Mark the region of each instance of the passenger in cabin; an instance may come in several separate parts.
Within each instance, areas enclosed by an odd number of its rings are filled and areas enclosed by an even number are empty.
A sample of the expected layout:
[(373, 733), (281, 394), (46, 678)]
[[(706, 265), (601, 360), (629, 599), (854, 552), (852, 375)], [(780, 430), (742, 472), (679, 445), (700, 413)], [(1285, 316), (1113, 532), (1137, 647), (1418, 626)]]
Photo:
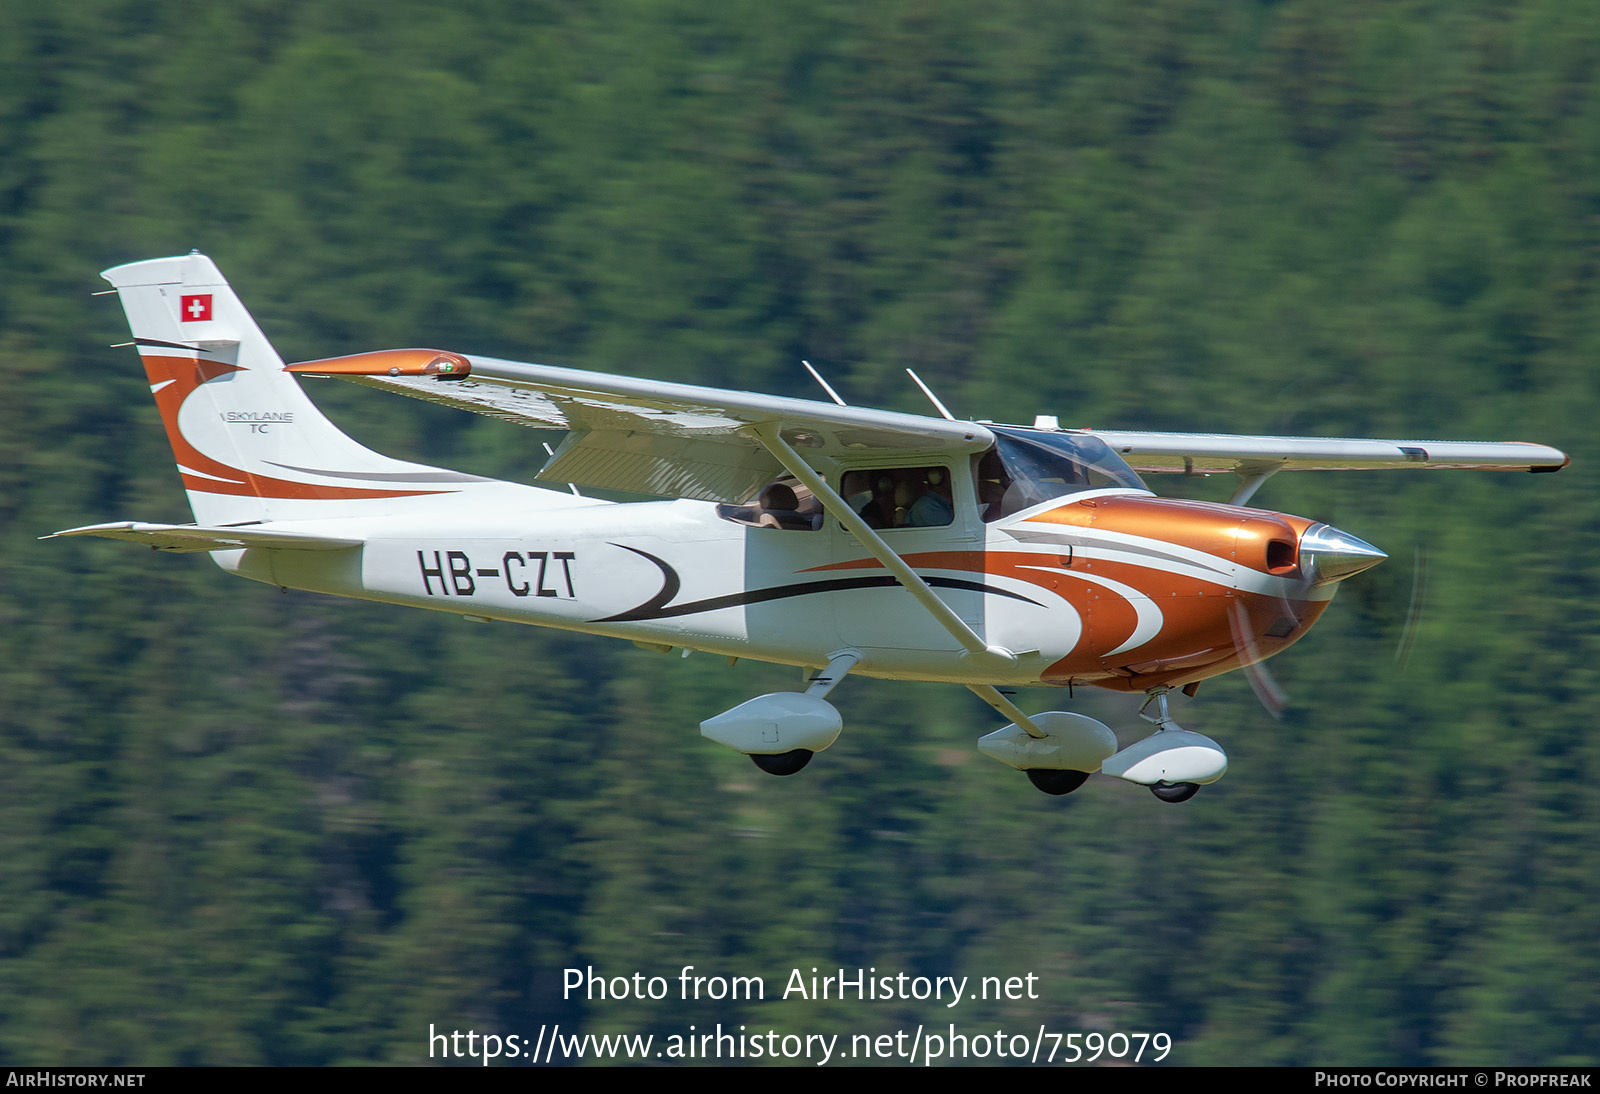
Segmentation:
[(907, 512), (906, 525), (916, 527), (939, 527), (948, 525), (953, 522), (954, 510), (948, 477), (943, 468), (935, 467), (927, 469), (921, 494), (911, 504)]

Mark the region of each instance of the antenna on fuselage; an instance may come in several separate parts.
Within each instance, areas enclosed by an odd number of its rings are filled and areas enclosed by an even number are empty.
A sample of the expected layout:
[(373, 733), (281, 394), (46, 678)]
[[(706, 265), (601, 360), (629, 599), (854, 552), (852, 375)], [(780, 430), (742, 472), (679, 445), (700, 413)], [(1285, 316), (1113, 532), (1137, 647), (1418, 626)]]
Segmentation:
[(845, 402), (812, 365), (802, 358), (802, 364), (810, 374), (836, 404), (840, 406), (848, 406)]
[(913, 380), (938, 411), (943, 418), (950, 421), (957, 421), (954, 417), (929, 388), (912, 369), (906, 368), (906, 372)]

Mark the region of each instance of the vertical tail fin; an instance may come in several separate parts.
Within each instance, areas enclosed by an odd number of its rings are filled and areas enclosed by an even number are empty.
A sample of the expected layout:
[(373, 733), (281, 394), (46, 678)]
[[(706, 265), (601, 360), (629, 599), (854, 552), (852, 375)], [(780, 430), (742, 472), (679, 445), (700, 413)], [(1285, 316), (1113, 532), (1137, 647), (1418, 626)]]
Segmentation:
[(458, 493), (494, 481), (391, 459), (357, 444), (334, 426), (307, 397), (210, 258), (196, 253), (117, 266), (102, 274), (119, 292), (197, 522), (206, 525), (402, 512), (440, 494)]

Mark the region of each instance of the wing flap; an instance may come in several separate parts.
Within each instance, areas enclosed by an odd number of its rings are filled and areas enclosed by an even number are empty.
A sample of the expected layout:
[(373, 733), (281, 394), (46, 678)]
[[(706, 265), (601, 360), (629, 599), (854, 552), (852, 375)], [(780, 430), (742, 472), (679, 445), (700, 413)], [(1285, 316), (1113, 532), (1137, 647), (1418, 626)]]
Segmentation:
[(764, 484), (784, 473), (782, 465), (765, 450), (754, 443), (737, 444), (733, 438), (692, 439), (651, 433), (598, 430), (572, 433), (538, 474), (539, 480), (573, 482), (599, 488), (709, 501), (743, 501), (755, 495)]
[(248, 548), (322, 551), (341, 550), (362, 546), (361, 540), (243, 527), (211, 527), (130, 522), (116, 522), (64, 530), (42, 538), (89, 536), (141, 543), (154, 549), (172, 552), (202, 552)]

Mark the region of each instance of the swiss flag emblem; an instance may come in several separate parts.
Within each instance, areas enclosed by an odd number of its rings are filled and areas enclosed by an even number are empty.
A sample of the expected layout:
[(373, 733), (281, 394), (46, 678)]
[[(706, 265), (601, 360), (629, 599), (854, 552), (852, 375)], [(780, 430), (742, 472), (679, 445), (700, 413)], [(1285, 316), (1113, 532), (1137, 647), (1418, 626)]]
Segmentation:
[(212, 317), (212, 294), (200, 294), (198, 295), (181, 295), (180, 302), (181, 321), (185, 322), (200, 321), (209, 321)]

